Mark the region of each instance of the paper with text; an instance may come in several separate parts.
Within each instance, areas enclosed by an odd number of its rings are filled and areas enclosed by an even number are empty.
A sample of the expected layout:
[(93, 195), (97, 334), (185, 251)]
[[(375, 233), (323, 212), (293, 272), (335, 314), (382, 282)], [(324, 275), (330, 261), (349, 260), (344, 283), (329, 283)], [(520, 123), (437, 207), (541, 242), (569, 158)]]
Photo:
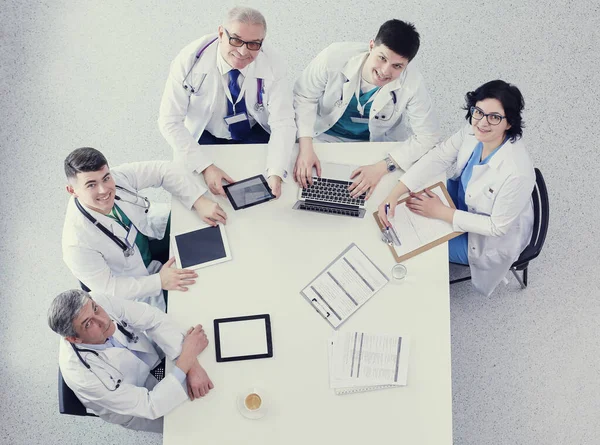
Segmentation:
[(387, 283), (388, 279), (356, 245), (352, 244), (306, 287), (300, 292), (313, 306), (333, 327), (337, 328)]
[[(408, 209), (405, 202), (397, 205), (394, 218), (392, 224), (401, 242), (401, 246), (394, 246), (397, 255), (402, 256), (454, 232), (452, 225), (444, 221), (438, 219), (428, 218), (414, 213)], [(431, 192), (439, 196), (443, 204), (447, 206), (450, 205), (440, 186), (431, 189)]]
[(405, 386), (407, 382), (409, 349), (410, 342), (408, 338), (399, 335), (371, 334), (359, 332), (349, 332), (345, 333), (335, 333), (329, 342), (330, 372), (330, 387), (334, 389), (347, 389), (337, 393), (353, 392), (399, 386)]

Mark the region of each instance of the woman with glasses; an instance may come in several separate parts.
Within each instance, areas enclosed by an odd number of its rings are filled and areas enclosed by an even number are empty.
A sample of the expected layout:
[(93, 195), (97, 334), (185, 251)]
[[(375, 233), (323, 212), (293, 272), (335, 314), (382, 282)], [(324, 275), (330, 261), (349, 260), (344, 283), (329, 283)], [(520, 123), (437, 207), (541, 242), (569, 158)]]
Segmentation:
[(202, 149), (202, 145), (258, 143), (269, 143), (265, 175), (272, 191), (278, 197), (280, 193), (282, 179), (287, 177), (287, 169), (296, 136), (292, 90), (285, 78), (286, 74), (285, 62), (265, 40), (266, 32), (266, 20), (258, 10), (246, 7), (237, 7), (230, 10), (225, 21), (216, 34), (206, 35), (186, 46), (172, 63), (161, 102), (158, 123), (161, 132), (174, 151), (175, 159), (181, 159), (191, 170), (203, 175), (206, 183), (213, 194), (225, 195), (221, 180), (231, 183), (235, 180), (213, 163), (209, 155)]
[[(451, 262), (470, 266), (473, 285), (479, 292), (489, 296), (530, 241), (533, 224), (533, 212), (531, 195), (535, 182), (535, 174), (532, 162), (521, 139), (523, 126), (521, 113), (524, 107), (524, 100), (518, 88), (501, 80), (493, 80), (466, 94), (466, 119), (469, 123), (448, 139), (431, 150), (406, 172), (397, 185), (379, 207), (379, 218), (386, 226), (390, 226), (398, 199), (406, 193), (411, 193), (406, 206), (414, 213), (430, 218), (440, 219), (452, 224), (455, 231), (466, 232), (460, 236), (449, 241), (449, 258)], [(432, 178), (452, 168), (453, 173), (446, 186), (457, 209), (444, 205), (437, 195), (430, 192), (415, 194), (431, 183)], [(390, 203), (390, 208), (386, 216), (385, 204)], [(398, 227), (398, 231), (401, 239), (402, 228)]]

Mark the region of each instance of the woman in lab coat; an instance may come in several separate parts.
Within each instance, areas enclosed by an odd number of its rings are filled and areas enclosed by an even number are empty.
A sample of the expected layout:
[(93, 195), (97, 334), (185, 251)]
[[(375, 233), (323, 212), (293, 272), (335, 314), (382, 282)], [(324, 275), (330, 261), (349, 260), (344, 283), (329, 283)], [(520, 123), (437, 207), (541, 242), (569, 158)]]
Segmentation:
[[(406, 205), (412, 211), (422, 216), (444, 220), (453, 225), (454, 230), (466, 233), (449, 241), (449, 254), (451, 262), (470, 265), (473, 285), (480, 293), (489, 296), (504, 277), (512, 264), (530, 242), (533, 224), (533, 210), (531, 196), (535, 182), (535, 174), (532, 162), (521, 139), (523, 126), (521, 114), (525, 102), (517, 87), (500, 80), (493, 80), (466, 94), (466, 118), (469, 123), (448, 139), (434, 148), (409, 169), (389, 195), (379, 207), (379, 218), (387, 227), (393, 218), (395, 206), (400, 196), (408, 192), (412, 193)], [(448, 181), (448, 190), (457, 208), (446, 207), (437, 196), (430, 192), (417, 194), (413, 193), (430, 184), (432, 178), (454, 166), (454, 174)], [(390, 207), (387, 217), (385, 207), (388, 202)]]

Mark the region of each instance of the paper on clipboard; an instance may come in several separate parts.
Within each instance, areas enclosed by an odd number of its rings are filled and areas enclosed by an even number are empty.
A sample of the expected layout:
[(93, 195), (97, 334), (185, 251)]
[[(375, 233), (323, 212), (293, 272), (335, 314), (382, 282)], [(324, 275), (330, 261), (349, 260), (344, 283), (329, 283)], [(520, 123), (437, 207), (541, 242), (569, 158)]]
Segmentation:
[(336, 329), (363, 305), (390, 280), (354, 243), (346, 249), (300, 292), (316, 311)]
[[(409, 210), (406, 204), (407, 198), (400, 201), (395, 209), (395, 213), (392, 225), (400, 240), (401, 244), (389, 246), (396, 261), (401, 262), (447, 241), (461, 234), (461, 232), (455, 232), (451, 224), (439, 219), (428, 218), (417, 214)], [(443, 182), (439, 182), (426, 189), (437, 195), (446, 206), (456, 208), (449, 195)], [(373, 213), (382, 233), (385, 229), (379, 220), (377, 213)]]

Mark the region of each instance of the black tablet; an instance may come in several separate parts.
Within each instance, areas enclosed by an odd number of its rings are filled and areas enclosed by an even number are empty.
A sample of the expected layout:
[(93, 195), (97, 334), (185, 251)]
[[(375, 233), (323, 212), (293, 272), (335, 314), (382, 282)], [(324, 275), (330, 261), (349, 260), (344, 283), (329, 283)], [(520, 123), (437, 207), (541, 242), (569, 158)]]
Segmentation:
[(273, 352), (270, 317), (268, 314), (255, 315), (216, 319), (214, 321), (216, 361), (221, 362), (256, 359), (273, 357)]
[(231, 254), (227, 240), (225, 230), (223, 225), (219, 224), (214, 227), (210, 226), (171, 236), (174, 241), (172, 244), (178, 267), (192, 269), (196, 269), (231, 260)]
[(271, 192), (269, 185), (263, 175), (259, 175), (226, 185), (223, 187), (228, 198), (235, 210), (239, 210), (263, 203), (275, 198), (275, 197)]

